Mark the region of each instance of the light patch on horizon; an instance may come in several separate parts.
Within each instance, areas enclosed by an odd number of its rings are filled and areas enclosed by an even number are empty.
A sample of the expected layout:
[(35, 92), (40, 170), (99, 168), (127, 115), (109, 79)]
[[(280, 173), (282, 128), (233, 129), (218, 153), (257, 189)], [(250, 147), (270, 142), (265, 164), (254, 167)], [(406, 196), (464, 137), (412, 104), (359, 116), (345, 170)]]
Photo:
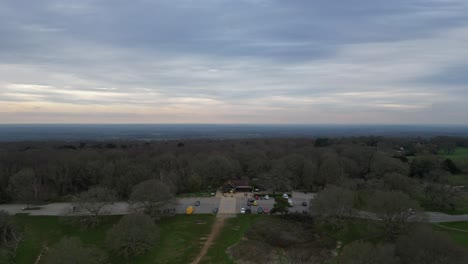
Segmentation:
[[(468, 3), (461, 1), (368, 1), (359, 7), (345, 2), (340, 7), (327, 1), (316, 3), (305, 1), (290, 2), (270, 0), (258, 1), (203, 0), (197, 1), (112, 1), (66, 1), (46, 0), (44, 5), (34, 4), (26, 6), (19, 2), (9, 0), (0, 4), (0, 23), (0, 31), (6, 38), (0, 45), (0, 123), (53, 123), (58, 122), (101, 123), (381, 123), (468, 124), (464, 111), (468, 111), (468, 81), (463, 72), (451, 70), (468, 66)], [(445, 81), (440, 77), (450, 71), (457, 82)]]

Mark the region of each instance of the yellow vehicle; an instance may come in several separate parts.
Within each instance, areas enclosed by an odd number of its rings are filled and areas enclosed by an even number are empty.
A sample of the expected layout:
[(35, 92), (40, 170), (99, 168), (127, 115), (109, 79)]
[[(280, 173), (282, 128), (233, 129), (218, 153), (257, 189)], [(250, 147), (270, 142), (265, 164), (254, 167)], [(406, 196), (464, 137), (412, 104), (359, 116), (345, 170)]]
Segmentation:
[(193, 206), (188, 206), (186, 209), (186, 214), (189, 215), (193, 214), (194, 209)]
[(255, 202), (254, 200), (253, 205), (253, 206), (257, 206), (258, 205), (256, 200)]

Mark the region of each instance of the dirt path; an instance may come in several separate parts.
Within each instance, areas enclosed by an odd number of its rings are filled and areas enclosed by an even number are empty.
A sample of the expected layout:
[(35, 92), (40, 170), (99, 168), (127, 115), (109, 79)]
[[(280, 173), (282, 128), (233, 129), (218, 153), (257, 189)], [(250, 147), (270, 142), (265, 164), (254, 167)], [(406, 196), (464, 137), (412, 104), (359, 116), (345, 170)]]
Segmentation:
[(211, 231), (211, 232), (208, 236), (199, 254), (192, 263), (193, 264), (198, 264), (205, 255), (212, 244), (215, 238), (217, 237), (221, 230), (224, 224), (225, 219), (226, 218), (222, 216), (218, 216), (216, 219)]
[(50, 249), (46, 246), (44, 246), (39, 254), (36, 259), (36, 260), (34, 264), (39, 264), (44, 253)]

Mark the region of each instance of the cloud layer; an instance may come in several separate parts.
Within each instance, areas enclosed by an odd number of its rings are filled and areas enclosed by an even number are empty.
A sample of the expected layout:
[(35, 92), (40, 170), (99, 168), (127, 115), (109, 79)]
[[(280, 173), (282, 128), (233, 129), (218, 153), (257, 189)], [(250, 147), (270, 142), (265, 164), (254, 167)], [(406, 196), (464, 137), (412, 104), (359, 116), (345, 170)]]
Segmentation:
[(133, 1), (115, 0), (46, 0), (42, 1), (4, 0), (0, 5), (0, 123), (320, 123), (468, 124), (466, 113), (468, 109), (468, 2), (463, 0), (402, 0), (392, 1), (374, 0), (324, 1), (238, 0), (137, 0)]

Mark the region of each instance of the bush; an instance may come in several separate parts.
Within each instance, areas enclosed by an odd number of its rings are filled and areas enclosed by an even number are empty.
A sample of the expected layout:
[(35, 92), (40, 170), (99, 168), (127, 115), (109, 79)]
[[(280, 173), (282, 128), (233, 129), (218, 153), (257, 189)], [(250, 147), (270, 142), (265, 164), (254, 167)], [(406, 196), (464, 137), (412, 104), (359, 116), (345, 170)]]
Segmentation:
[(247, 240), (249, 241), (242, 241), (229, 249), (229, 253), (234, 259), (238, 261), (242, 261), (242, 263), (255, 263), (264, 264), (273, 263), (277, 256), (277, 255), (273, 247), (272, 247), (266, 243), (259, 241)]
[(18, 245), (22, 239), (21, 233), (18, 228), (14, 223), (12, 217), (6, 212), (0, 210), (0, 263), (13, 263), (13, 261), (16, 251)]
[(283, 247), (287, 247), (292, 246), (299, 243), (307, 242), (313, 237), (312, 232), (312, 228), (310, 228), (306, 225), (299, 222), (284, 220), (285, 219), (275, 218), (271, 217), (262, 219), (253, 224), (250, 229), (246, 233), (246, 235), (249, 239), (261, 241), (273, 246)]
[(399, 259), (395, 256), (395, 250), (393, 245), (374, 245), (368, 242), (357, 241), (346, 246), (340, 256), (340, 263), (345, 264), (398, 264), (400, 263)]
[(422, 227), (418, 228), (407, 236), (400, 238), (397, 242), (397, 254), (401, 259), (403, 264), (423, 264), (427, 263), (440, 264), (450, 263), (451, 264), (457, 264), (468, 263), (468, 253), (466, 249), (454, 243), (448, 235), (434, 230), (428, 227)]

